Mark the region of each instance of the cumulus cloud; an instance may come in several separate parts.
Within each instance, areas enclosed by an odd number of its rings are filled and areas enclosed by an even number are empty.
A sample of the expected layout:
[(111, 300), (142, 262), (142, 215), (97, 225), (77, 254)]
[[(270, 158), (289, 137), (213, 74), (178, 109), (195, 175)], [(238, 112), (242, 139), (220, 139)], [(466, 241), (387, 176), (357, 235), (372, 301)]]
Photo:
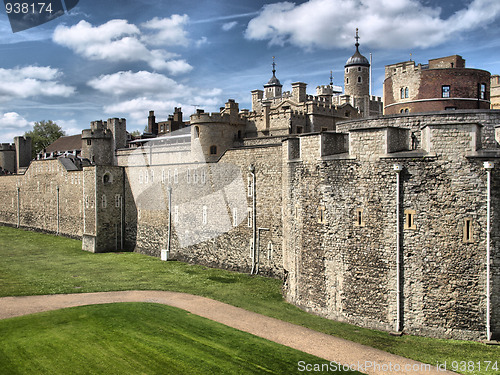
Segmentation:
[(144, 71), (140, 71), (135, 73), (130, 71), (122, 71), (108, 75), (103, 75), (88, 82), (88, 85), (97, 90), (111, 94), (121, 95), (126, 94), (130, 94), (161, 93), (178, 92), (183, 90), (183, 86), (166, 76), (161, 74)]
[(221, 90), (217, 88), (206, 90), (181, 84), (162, 74), (143, 71), (136, 72), (124, 71), (113, 74), (103, 75), (87, 82), (89, 86), (104, 93), (115, 94), (121, 96), (117, 102), (104, 107), (104, 112), (112, 116), (126, 117), (131, 125), (144, 122), (149, 110), (155, 110), (159, 118), (166, 117), (172, 113), (174, 107), (180, 107), (185, 108), (185, 114), (192, 110), (193, 102), (206, 108), (215, 109), (220, 100)]
[[(94, 26), (83, 20), (71, 27), (60, 25), (55, 29), (53, 36), (53, 42), (69, 48), (78, 54), (90, 60), (106, 60), (135, 62), (140, 61), (146, 62), (152, 69), (167, 70), (173, 74), (187, 73), (193, 67), (183, 60), (171, 60), (178, 56), (163, 49), (149, 49), (146, 44), (145, 39), (141, 31), (137, 26), (130, 24), (125, 20), (116, 19), (99, 26)], [(159, 43), (167, 37), (158, 36), (151, 39), (154, 45)], [(152, 25), (155, 25), (161, 21), (157, 19)]]
[(23, 135), (27, 131), (31, 129), (31, 123), (18, 113), (14, 112), (8, 112), (6, 113), (0, 113), (0, 143), (13, 143), (13, 137)]
[(187, 15), (179, 15), (175, 14), (168, 18), (158, 18), (156, 17), (149, 21), (143, 24), (144, 28), (155, 31), (156, 33), (144, 37), (144, 39), (148, 44), (172, 46), (176, 45), (187, 46), (189, 45), (189, 41), (188, 34), (184, 28), (188, 24), (189, 18)]
[(25, 98), (39, 96), (58, 96), (67, 97), (71, 95), (75, 92), (76, 88), (59, 83), (58, 80), (63, 74), (57, 69), (46, 67), (29, 66), (25, 67), (20, 67), (12, 69), (6, 69), (0, 68), (0, 100), (8, 100), (16, 98)]
[(225, 31), (228, 31), (234, 28), (238, 23), (237, 21), (233, 21), (231, 22), (225, 23), (222, 25), (222, 29)]
[(289, 2), (283, 2), (265, 5), (257, 16), (250, 21), (245, 32), (246, 39), (269, 40), (270, 44), (282, 45), (288, 43), (305, 48), (318, 47), (322, 48), (345, 47), (352, 45), (355, 27), (359, 27), (363, 43), (380, 48), (403, 48), (420, 47), (424, 48), (439, 45), (457, 34), (488, 25), (500, 16), (500, 3), (496, 0), (474, 0), (466, 7), (446, 19), (441, 18), (441, 8), (428, 6), (417, 0), (310, 0), (299, 5)]

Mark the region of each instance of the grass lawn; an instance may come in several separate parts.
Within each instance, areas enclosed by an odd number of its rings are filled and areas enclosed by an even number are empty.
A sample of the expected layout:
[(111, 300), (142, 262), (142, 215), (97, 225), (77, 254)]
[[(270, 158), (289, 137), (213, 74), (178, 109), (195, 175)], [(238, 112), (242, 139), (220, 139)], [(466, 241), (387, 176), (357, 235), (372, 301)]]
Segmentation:
[[(158, 259), (134, 253), (121, 253), (93, 254), (82, 251), (80, 241), (0, 226), (0, 296), (129, 290), (168, 290), (190, 293), (205, 296), (259, 313), (367, 345), (409, 358), (432, 364), (447, 362), (449, 367), (453, 361), (471, 361), (482, 364), (482, 370), (486, 361), (500, 361), (500, 347), (471, 342), (433, 339), (411, 336), (393, 337), (384, 332), (366, 329), (332, 321), (309, 314), (285, 302), (281, 295), (281, 282), (277, 280), (174, 262), (162, 262)], [(477, 371), (473, 374), (498, 374), (498, 370)], [(472, 374), (467, 371), (460, 371), (465, 374)]]
[(0, 368), (2, 375), (13, 374), (49, 374), (53, 375), (84, 374), (231, 374), (297, 374), (299, 361), (328, 366), (328, 362), (307, 354), (225, 326), (176, 308), (157, 304), (139, 303), (120, 303), (71, 308), (0, 321)]

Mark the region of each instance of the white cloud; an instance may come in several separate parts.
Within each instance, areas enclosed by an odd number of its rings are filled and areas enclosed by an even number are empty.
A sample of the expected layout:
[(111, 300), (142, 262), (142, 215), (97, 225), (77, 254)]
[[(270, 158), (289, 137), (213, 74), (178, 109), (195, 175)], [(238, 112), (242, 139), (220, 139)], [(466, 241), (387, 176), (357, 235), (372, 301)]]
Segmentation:
[(58, 69), (54, 69), (50, 67), (44, 67), (28, 66), (23, 68), (5, 69), (0, 68), (0, 100), (9, 100), (15, 98), (25, 98), (39, 96), (58, 96), (67, 97), (74, 94), (76, 88), (62, 84), (57, 81), (62, 75)]
[(359, 27), (362, 42), (373, 47), (392, 48), (430, 47), (438, 45), (462, 32), (468, 31), (485, 26), (494, 21), (500, 14), (500, 3), (496, 0), (473, 0), (468, 7), (457, 12), (447, 19), (441, 19), (441, 8), (427, 6), (417, 0), (310, 0), (299, 5), (289, 2), (283, 2), (265, 5), (261, 10), (259, 15), (250, 21), (245, 32), (246, 39), (269, 40), (271, 44), (281, 45), (288, 43), (305, 48), (319, 47), (323, 48), (346, 47), (353, 44), (354, 30)]
[(140, 71), (136, 73), (129, 71), (122, 71), (108, 75), (103, 75), (88, 82), (88, 85), (97, 90), (111, 94), (121, 95), (126, 94), (139, 94), (152, 93), (157, 94), (166, 93), (164, 94), (179, 92), (183, 90), (183, 86), (179, 84), (170, 78), (161, 74), (144, 71)]
[(228, 31), (234, 28), (238, 23), (237, 21), (233, 21), (231, 22), (225, 23), (222, 25), (222, 29), (225, 31)]
[(145, 42), (152, 45), (159, 45), (172, 46), (176, 45), (185, 46), (189, 46), (189, 41), (188, 34), (184, 28), (188, 24), (189, 18), (187, 15), (179, 15), (175, 14), (168, 18), (158, 18), (156, 17), (142, 25), (144, 28), (156, 31), (155, 34), (144, 37)]
[[(185, 73), (193, 69), (185, 60), (170, 60), (178, 55), (159, 49), (150, 50), (146, 45), (140, 29), (137, 26), (130, 24), (125, 20), (112, 20), (100, 26), (94, 26), (87, 22), (82, 20), (76, 25), (69, 27), (61, 25), (56, 28), (53, 35), (54, 42), (67, 47), (71, 49), (80, 55), (90, 60), (102, 60), (125, 61), (134, 62), (141, 61), (145, 62), (154, 69), (163, 70), (167, 70), (174, 74)], [(182, 65), (178, 62), (182, 61)]]
[(5, 113), (0, 113), (0, 143), (12, 143), (15, 136), (20, 136), (31, 129), (31, 123), (19, 114), (15, 112), (9, 112)]

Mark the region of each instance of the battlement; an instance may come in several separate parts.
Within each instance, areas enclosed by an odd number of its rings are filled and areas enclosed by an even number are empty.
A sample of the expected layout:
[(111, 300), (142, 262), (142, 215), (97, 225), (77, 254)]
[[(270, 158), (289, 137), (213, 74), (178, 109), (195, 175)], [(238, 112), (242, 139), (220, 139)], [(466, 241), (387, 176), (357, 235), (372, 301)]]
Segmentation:
[(0, 146), (0, 151), (15, 151), (15, 145), (13, 144), (5, 143), (1, 143)]
[(246, 119), (248, 116), (248, 110), (240, 112), (238, 103), (236, 103), (233, 99), (229, 99), (225, 106), (226, 107), (221, 107), (220, 112), (205, 113), (203, 110), (199, 109), (196, 113), (191, 115), (190, 120), (190, 125), (215, 124), (220, 124), (243, 125), (246, 123)]

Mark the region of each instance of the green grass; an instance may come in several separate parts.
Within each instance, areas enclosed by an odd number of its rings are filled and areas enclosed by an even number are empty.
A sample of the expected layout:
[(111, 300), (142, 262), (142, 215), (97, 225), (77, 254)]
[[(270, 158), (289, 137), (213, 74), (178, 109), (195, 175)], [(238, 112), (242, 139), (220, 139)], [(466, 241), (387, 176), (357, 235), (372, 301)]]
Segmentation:
[(307, 363), (328, 365), (327, 361), (226, 326), (169, 306), (144, 303), (120, 303), (71, 308), (0, 321), (0, 369), (2, 374), (49, 374), (53, 375), (82, 374), (227, 374), (298, 374), (298, 364), (300, 360)]
[[(168, 290), (190, 293), (205, 296), (259, 313), (340, 337), (406, 357), (434, 365), (438, 362), (468, 361), (479, 362), (500, 360), (500, 346), (487, 346), (474, 342), (432, 339), (413, 336), (393, 337), (384, 332), (366, 329), (325, 319), (305, 312), (285, 302), (281, 295), (281, 282), (277, 280), (198, 266), (177, 262), (162, 262), (157, 258), (131, 253), (113, 254), (93, 254), (82, 251), (79, 241), (0, 226), (0, 296), (128, 290)], [(496, 370), (473, 373), (498, 374)], [(465, 375), (471, 372), (462, 371)]]

